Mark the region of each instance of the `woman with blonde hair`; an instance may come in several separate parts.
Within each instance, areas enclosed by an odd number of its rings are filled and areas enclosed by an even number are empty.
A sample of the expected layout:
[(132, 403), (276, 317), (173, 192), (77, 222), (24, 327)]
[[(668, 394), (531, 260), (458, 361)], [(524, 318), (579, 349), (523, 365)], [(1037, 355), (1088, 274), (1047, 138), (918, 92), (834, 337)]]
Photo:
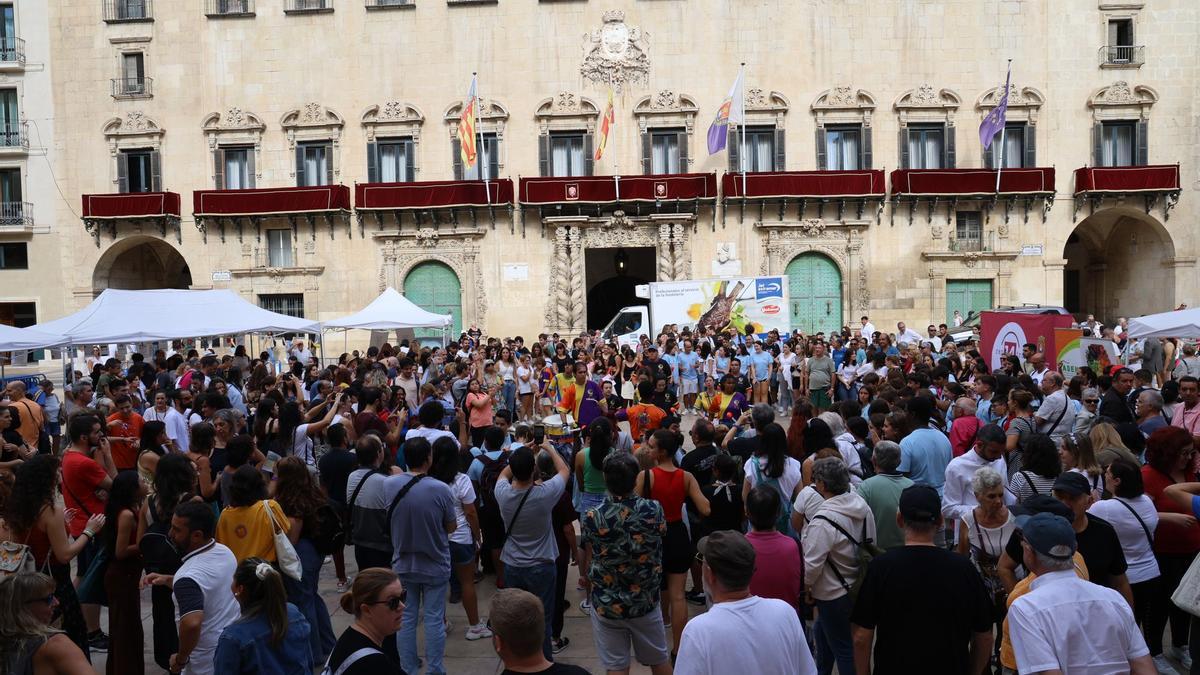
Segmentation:
[(1089, 434), (1089, 438), (1098, 464), (1106, 466), (1112, 463), (1117, 457), (1121, 457), (1140, 465), (1141, 463), (1136, 456), (1124, 443), (1115, 427), (1110, 422), (1099, 422), (1093, 426)]
[(81, 649), (63, 632), (50, 627), (57, 601), (55, 580), (45, 574), (26, 572), (13, 575), (0, 580), (0, 665), (0, 670), (17, 675), (28, 673), (69, 674), (93, 672), (92, 668)]
[(1104, 488), (1104, 471), (1096, 459), (1091, 441), (1087, 435), (1077, 434), (1068, 434), (1063, 437), (1059, 450), (1059, 455), (1063, 471), (1073, 471), (1084, 475), (1092, 487), (1092, 492), (1095, 499), (1099, 500)]
[(371, 675), (398, 672), (401, 665), (395, 655), (395, 640), (390, 638), (399, 630), (405, 606), (405, 592), (396, 574), (390, 569), (376, 567), (363, 569), (355, 576), (350, 590), (342, 594), (339, 604), (343, 611), (354, 616), (354, 621), (340, 636), (326, 665), (329, 672), (339, 672), (343, 675)]

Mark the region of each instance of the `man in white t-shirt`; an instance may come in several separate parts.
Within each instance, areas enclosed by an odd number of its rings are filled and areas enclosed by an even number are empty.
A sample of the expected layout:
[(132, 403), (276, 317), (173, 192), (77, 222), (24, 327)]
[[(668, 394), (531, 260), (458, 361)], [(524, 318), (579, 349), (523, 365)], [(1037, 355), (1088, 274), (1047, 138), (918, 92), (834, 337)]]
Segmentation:
[(860, 320), (862, 325), (860, 335), (869, 341), (872, 341), (873, 336), (877, 329), (869, 320), (868, 316), (863, 315)]
[(1063, 375), (1053, 371), (1046, 371), (1042, 376), (1040, 386), (1045, 398), (1035, 414), (1035, 420), (1038, 432), (1049, 435), (1057, 441), (1073, 430), (1075, 414), (1072, 402), (1069, 400), (1063, 387)]
[(748, 590), (755, 568), (756, 551), (742, 533), (722, 530), (701, 539), (697, 547), (701, 557), (704, 589), (714, 604), (707, 612), (691, 619), (684, 628), (674, 671), (675, 675), (724, 675), (730, 673), (784, 673), (802, 675), (816, 675), (817, 669), (806, 640), (795, 608), (781, 600), (757, 597)]
[(303, 339), (297, 339), (289, 351), (290, 355), (295, 357), (300, 364), (306, 367), (312, 358), (312, 352), (305, 347), (305, 343)]
[(899, 344), (919, 345), (921, 341), (921, 335), (907, 327), (904, 322), (897, 322), (896, 342)]
[(154, 405), (143, 413), (143, 420), (148, 421), (160, 421), (164, 423), (167, 436), (175, 445), (175, 450), (184, 453), (188, 452), (190, 445), (190, 433), (189, 426), (183, 415), (170, 405), (169, 395), (163, 391), (155, 392)]

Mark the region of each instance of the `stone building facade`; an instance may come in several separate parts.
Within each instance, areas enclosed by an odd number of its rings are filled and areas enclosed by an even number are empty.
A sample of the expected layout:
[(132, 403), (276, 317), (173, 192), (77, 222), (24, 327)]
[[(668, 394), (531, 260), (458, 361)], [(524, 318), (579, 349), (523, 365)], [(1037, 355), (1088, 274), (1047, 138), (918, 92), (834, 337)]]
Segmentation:
[[(52, 0), (46, 5), (54, 175), (66, 201), (48, 200), (47, 232), (29, 238), (39, 272), (14, 276), (5, 299), (36, 297), (39, 321), (77, 309), (106, 287), (228, 287), (267, 307), (322, 321), (357, 310), (390, 285), (426, 306), (501, 335), (597, 328), (645, 281), (765, 273), (789, 276), (794, 326), (827, 331), (869, 315), (876, 325), (921, 324), (1000, 304), (1049, 303), (1108, 319), (1196, 303), (1200, 174), (1200, 6), (1190, 0), (1024, 2), (1020, 0), (869, 1), (531, 0)], [(734, 129), (729, 152), (708, 155), (705, 133), (744, 61), (746, 137)], [(984, 152), (976, 128), (1001, 99), (1008, 58), (1012, 61), (1002, 182), (994, 188), (1000, 141)], [(478, 73), (480, 163), (462, 166), (458, 122), (472, 73)], [(616, 122), (601, 159), (593, 159), (611, 88)]]

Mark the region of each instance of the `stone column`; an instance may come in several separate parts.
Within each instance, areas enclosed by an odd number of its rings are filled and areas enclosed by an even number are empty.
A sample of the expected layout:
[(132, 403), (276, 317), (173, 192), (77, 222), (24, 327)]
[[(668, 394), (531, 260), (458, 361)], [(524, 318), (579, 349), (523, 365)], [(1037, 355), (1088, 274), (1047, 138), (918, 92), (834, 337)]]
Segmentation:
[(564, 226), (556, 227), (555, 236), (554, 255), (550, 272), (549, 292), (547, 298), (546, 322), (548, 330), (555, 332), (562, 332), (566, 325), (565, 309), (570, 300), (570, 287), (569, 283), (570, 265), (568, 255), (568, 228)]
[(674, 280), (674, 263), (671, 248), (671, 225), (666, 223), (659, 224), (659, 232), (657, 250), (657, 281), (663, 281)]
[(583, 233), (580, 227), (571, 227), (569, 235), (570, 251), (570, 258), (568, 267), (571, 273), (570, 278), (570, 303), (567, 309), (570, 322), (570, 331), (577, 333), (585, 328), (584, 269), (585, 260), (582, 243)]

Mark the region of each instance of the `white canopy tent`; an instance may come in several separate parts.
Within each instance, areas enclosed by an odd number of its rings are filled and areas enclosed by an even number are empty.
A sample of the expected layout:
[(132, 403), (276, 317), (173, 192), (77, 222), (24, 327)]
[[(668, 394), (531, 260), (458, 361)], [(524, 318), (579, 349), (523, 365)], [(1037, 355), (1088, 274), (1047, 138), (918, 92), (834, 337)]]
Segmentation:
[(63, 336), (31, 329), (27, 329), (4, 325), (0, 325), (0, 352), (17, 351), (42, 348), (62, 344), (65, 339)]
[(442, 332), (442, 344), (446, 343), (446, 332), (453, 321), (452, 315), (437, 314), (423, 309), (406, 298), (393, 288), (389, 287), (374, 300), (359, 312), (324, 323), (323, 328), (347, 331), (353, 329), (386, 331), (421, 328), (440, 328)]
[(178, 290), (174, 289), (130, 290), (109, 289), (104, 291), (84, 309), (62, 318), (34, 326), (32, 330), (63, 336), (56, 344), (73, 345), (108, 343), (132, 343), (254, 333), (319, 333), (319, 324), (306, 320), (272, 312), (253, 305), (231, 290)]
[(1195, 338), (1200, 337), (1200, 308), (1192, 308), (1149, 315), (1133, 319), (1129, 323), (1127, 332), (1130, 338), (1160, 337)]

